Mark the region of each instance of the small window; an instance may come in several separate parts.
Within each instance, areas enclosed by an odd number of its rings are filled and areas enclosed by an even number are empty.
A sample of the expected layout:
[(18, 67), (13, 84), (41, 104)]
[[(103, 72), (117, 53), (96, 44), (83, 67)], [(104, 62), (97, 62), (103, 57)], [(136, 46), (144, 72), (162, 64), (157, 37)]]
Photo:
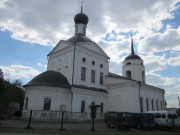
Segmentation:
[(162, 118), (166, 118), (166, 114), (163, 113), (162, 116)]
[(82, 60), (85, 64), (86, 60), (85, 57), (84, 59), (83, 57)]
[(154, 120), (154, 115), (153, 114), (149, 114), (149, 120)]
[(81, 112), (85, 112), (85, 101), (81, 101)]
[(171, 119), (172, 119), (172, 114), (168, 114), (168, 118)]
[(92, 61), (92, 65), (94, 66), (95, 65), (95, 61)]
[(100, 84), (103, 85), (103, 74), (104, 73), (100, 72)]
[(44, 101), (44, 110), (50, 110), (51, 100), (50, 98), (45, 98)]
[(95, 83), (95, 70), (91, 70), (91, 82)]
[(131, 63), (129, 62), (127, 62), (126, 65), (131, 65)]
[(173, 114), (173, 118), (176, 119), (177, 119), (177, 115), (175, 114)]
[(157, 113), (155, 113), (155, 118), (161, 118), (161, 114)]
[(81, 80), (85, 81), (86, 77), (86, 69), (87, 68), (83, 67), (81, 69)]
[(103, 68), (103, 64), (100, 64), (100, 68)]

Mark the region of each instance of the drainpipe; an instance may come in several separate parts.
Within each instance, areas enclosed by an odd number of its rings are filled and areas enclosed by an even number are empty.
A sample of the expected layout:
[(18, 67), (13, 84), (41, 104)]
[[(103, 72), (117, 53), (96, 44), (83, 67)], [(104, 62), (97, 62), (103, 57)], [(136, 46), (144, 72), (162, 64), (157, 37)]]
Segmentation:
[(72, 84), (70, 89), (71, 95), (71, 111), (72, 113), (72, 109), (73, 99), (73, 94), (72, 89), (74, 76), (74, 68), (75, 58), (75, 54), (76, 42), (74, 42), (74, 46), (75, 44), (74, 49), (73, 60), (73, 64), (72, 77)]
[(139, 102), (140, 112), (142, 112), (141, 105), (141, 97), (140, 93), (141, 95), (140, 91), (141, 83), (140, 81), (138, 82), (139, 86)]

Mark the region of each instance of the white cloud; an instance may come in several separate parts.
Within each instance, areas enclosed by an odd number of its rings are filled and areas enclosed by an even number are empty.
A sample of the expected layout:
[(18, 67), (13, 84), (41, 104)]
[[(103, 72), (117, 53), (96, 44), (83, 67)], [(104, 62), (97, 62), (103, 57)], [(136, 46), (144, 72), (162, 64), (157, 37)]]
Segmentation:
[(38, 66), (44, 66), (40, 63), (37, 63)]
[(176, 84), (180, 82), (180, 79), (178, 78), (163, 77), (158, 74), (152, 73), (153, 74), (149, 74), (147, 75), (148, 79), (148, 82), (153, 85), (156, 84), (154, 85), (167, 89), (165, 88), (170, 88), (168, 87)]
[(180, 66), (180, 55), (176, 57), (172, 57), (168, 59), (168, 64), (172, 66)]
[(44, 64), (38, 62), (37, 65), (41, 67), (47, 68), (47, 64), (44, 65)]
[(144, 61), (145, 66), (146, 70), (146, 74), (150, 74), (156, 72), (156, 71), (160, 71), (165, 69), (167, 64), (167, 61), (164, 55), (163, 56), (159, 56), (152, 54), (145, 54), (147, 55), (143, 55), (142, 58)]
[(16, 79), (31, 78), (41, 73), (41, 72), (33, 68), (28, 66), (18, 65), (12, 65), (8, 66), (0, 66), (0, 67), (2, 70), (4, 74), (5, 79), (15, 80)]
[(176, 28), (178, 29), (170, 29), (172, 28), (167, 29), (164, 33), (155, 33), (150, 35), (146, 37), (142, 40), (140, 42), (139, 47), (140, 45), (139, 50), (141, 52), (147, 53), (152, 52), (162, 52), (170, 50), (179, 51), (180, 51), (180, 27)]
[[(0, 25), (1, 29), (5, 29), (12, 32), (12, 38), (26, 42), (37, 43), (44, 45), (50, 44), (54, 45), (61, 39), (66, 39), (74, 34), (74, 25), (73, 18), (80, 10), (80, 0), (60, 0), (51, 1), (45, 0), (33, 0), (29, 1), (19, 0), (10, 0), (12, 1), (3, 0), (0, 4), (0, 21), (1, 19)], [(131, 29), (136, 29), (141, 36), (146, 34), (152, 33), (152, 29), (159, 30), (162, 26), (162, 20), (175, 17), (170, 12), (176, 8), (175, 3), (180, 0), (170, 0), (164, 1), (150, 0), (152, 1), (147, 0), (142, 2), (141, 0), (128, 0), (124, 1), (114, 0), (98, 0), (94, 1), (84, 1), (84, 13), (88, 14), (89, 20), (88, 29), (87, 33), (90, 37), (96, 41), (99, 41), (107, 32), (116, 31), (117, 33), (122, 32), (127, 32)], [(73, 5), (70, 11), (69, 9), (69, 5)]]

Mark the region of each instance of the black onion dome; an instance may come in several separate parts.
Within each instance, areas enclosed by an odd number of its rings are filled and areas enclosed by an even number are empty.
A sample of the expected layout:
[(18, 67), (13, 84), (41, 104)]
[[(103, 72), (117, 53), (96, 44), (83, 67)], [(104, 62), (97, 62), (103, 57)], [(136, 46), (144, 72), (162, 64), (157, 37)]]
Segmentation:
[(138, 55), (134, 54), (132, 54), (128, 56), (124, 59), (126, 60), (133, 59), (141, 59)]
[(71, 87), (70, 86), (68, 82), (66, 77), (60, 73), (55, 71), (47, 71), (45, 72), (44, 72), (40, 74), (34, 78), (28, 83), (24, 86), (37, 85), (52, 86), (67, 88)]
[(88, 21), (89, 20), (87, 15), (83, 13), (78, 13), (74, 18), (75, 25), (76, 24), (81, 23), (87, 25)]

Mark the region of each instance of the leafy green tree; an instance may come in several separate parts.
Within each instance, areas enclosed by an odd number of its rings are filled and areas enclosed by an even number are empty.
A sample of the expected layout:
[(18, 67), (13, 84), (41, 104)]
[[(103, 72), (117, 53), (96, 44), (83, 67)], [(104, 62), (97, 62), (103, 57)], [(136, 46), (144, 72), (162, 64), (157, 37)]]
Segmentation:
[(0, 78), (3, 79), (4, 77), (2, 69), (0, 69)]
[(21, 110), (23, 106), (24, 96), (25, 91), (24, 90), (22, 87), (22, 82), (20, 80), (16, 80), (13, 82), (12, 83), (6, 80), (1, 79), (0, 88), (0, 110), (2, 110), (3, 108), (4, 112), (6, 112), (8, 107), (9, 103), (14, 102), (18, 103), (20, 104), (20, 108)]

